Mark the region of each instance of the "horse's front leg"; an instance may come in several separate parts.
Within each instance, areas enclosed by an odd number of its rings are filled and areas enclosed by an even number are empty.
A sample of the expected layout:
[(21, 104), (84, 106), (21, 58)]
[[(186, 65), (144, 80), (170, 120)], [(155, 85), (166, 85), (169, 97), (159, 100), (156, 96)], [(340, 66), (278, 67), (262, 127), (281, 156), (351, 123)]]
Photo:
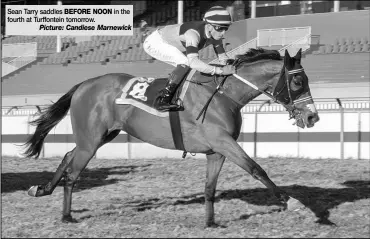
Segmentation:
[(214, 208), (215, 194), (218, 177), (226, 157), (218, 153), (213, 153), (215, 154), (211, 154), (207, 155), (207, 167), (206, 174), (205, 195), (206, 217), (206, 227), (216, 227), (219, 226), (215, 223), (214, 218)]
[(266, 187), (270, 189), (277, 198), (288, 207), (289, 210), (296, 210), (305, 206), (297, 200), (291, 197), (285, 192), (275, 185), (269, 178), (266, 173), (254, 160), (249, 157), (239, 145), (230, 135), (224, 133), (217, 137), (220, 140), (214, 140), (211, 144), (213, 151), (217, 152), (223, 155), (230, 160), (245, 170), (250, 174), (256, 179), (262, 182)]

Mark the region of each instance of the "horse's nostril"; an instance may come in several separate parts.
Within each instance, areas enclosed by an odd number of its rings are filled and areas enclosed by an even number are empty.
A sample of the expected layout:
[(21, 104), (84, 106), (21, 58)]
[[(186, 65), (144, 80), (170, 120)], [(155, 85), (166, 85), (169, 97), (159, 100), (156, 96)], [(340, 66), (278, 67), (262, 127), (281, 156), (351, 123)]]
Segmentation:
[(307, 116), (307, 122), (311, 123), (312, 124), (313, 124), (319, 121), (319, 116), (318, 118), (317, 114), (311, 114)]

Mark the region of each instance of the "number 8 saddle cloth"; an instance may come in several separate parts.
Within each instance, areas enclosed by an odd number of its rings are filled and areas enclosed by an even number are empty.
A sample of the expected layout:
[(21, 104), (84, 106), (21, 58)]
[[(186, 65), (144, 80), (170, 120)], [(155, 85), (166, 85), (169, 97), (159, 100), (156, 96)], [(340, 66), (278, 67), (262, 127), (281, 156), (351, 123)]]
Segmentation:
[[(156, 78), (158, 79), (147, 77), (135, 77), (130, 79), (122, 89), (122, 93), (118, 95), (118, 97), (116, 100), (116, 104), (132, 105), (154, 115), (164, 117), (168, 117), (169, 113), (157, 111), (153, 106), (155, 100), (159, 94), (160, 90), (164, 89), (167, 82), (168, 78)], [(183, 80), (182, 84), (178, 88), (173, 98), (173, 101), (179, 100), (181, 103), (189, 84), (189, 81)], [(188, 73), (187, 79), (191, 78), (193, 74)]]
[[(172, 137), (174, 141), (175, 148), (184, 151), (182, 158), (186, 157), (187, 152), (184, 146), (183, 141), (180, 120), (179, 113), (178, 111), (170, 112), (162, 112), (158, 111), (153, 107), (155, 99), (156, 99), (162, 89), (164, 89), (168, 79), (166, 78), (159, 78), (135, 77), (130, 79), (122, 89), (122, 93), (118, 94), (118, 98), (116, 98), (116, 104), (132, 105), (145, 111), (151, 114), (161, 117), (169, 117), (171, 128)], [(189, 81), (195, 73), (195, 70), (191, 70), (184, 80), (182, 82), (176, 91), (172, 100), (172, 102), (179, 102), (180, 100), (181, 105), (189, 85)]]

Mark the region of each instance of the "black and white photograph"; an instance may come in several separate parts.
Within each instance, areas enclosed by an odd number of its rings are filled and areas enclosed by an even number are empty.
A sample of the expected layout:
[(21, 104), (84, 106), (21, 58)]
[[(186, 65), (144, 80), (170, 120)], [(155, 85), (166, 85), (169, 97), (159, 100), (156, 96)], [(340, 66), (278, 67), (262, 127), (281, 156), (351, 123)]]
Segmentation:
[(370, 1), (361, 0), (351, 1), (327, 0), (322, 1), (170, 0), (3, 0), (1, 4), (1, 101), (2, 105), (1, 132), (1, 238), (279, 238), (370, 238)]

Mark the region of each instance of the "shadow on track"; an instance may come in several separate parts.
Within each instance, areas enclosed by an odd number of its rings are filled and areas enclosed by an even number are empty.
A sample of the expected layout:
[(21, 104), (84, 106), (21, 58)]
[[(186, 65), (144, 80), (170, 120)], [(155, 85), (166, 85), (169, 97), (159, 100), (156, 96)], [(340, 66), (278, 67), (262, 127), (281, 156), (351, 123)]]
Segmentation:
[[(106, 179), (111, 175), (124, 175), (136, 172), (145, 171), (151, 164), (135, 166), (120, 166), (104, 168), (89, 169), (87, 168), (81, 173), (80, 178), (75, 186), (74, 191), (80, 191), (84, 190), (116, 183), (123, 180), (115, 179)], [(42, 184), (47, 180), (51, 180), (55, 173), (47, 171), (41, 172), (33, 172), (11, 173), (3, 173), (1, 176), (1, 193), (9, 193), (21, 190), (24, 191), (28, 190), (32, 185), (38, 185)], [(62, 179), (58, 186), (64, 186), (64, 181)]]
[[(336, 225), (328, 219), (330, 215), (329, 210), (345, 202), (353, 202), (362, 199), (370, 198), (370, 180), (359, 181), (347, 181), (341, 184), (347, 188), (328, 188), (312, 187), (297, 185), (286, 186), (281, 188), (287, 192), (293, 197), (298, 199), (315, 214), (318, 219), (316, 222), (321, 224), (330, 225)], [(262, 206), (283, 206), (275, 198), (268, 189), (262, 188), (254, 188), (256, 189), (228, 190), (220, 191), (215, 201), (226, 200), (239, 199), (247, 203)], [(206, 202), (202, 192), (179, 198), (153, 198), (145, 200), (129, 202), (127, 206), (132, 206), (135, 210), (140, 211), (148, 210), (159, 207), (163, 205), (187, 205)], [(240, 219), (247, 219), (250, 215), (242, 215)]]

